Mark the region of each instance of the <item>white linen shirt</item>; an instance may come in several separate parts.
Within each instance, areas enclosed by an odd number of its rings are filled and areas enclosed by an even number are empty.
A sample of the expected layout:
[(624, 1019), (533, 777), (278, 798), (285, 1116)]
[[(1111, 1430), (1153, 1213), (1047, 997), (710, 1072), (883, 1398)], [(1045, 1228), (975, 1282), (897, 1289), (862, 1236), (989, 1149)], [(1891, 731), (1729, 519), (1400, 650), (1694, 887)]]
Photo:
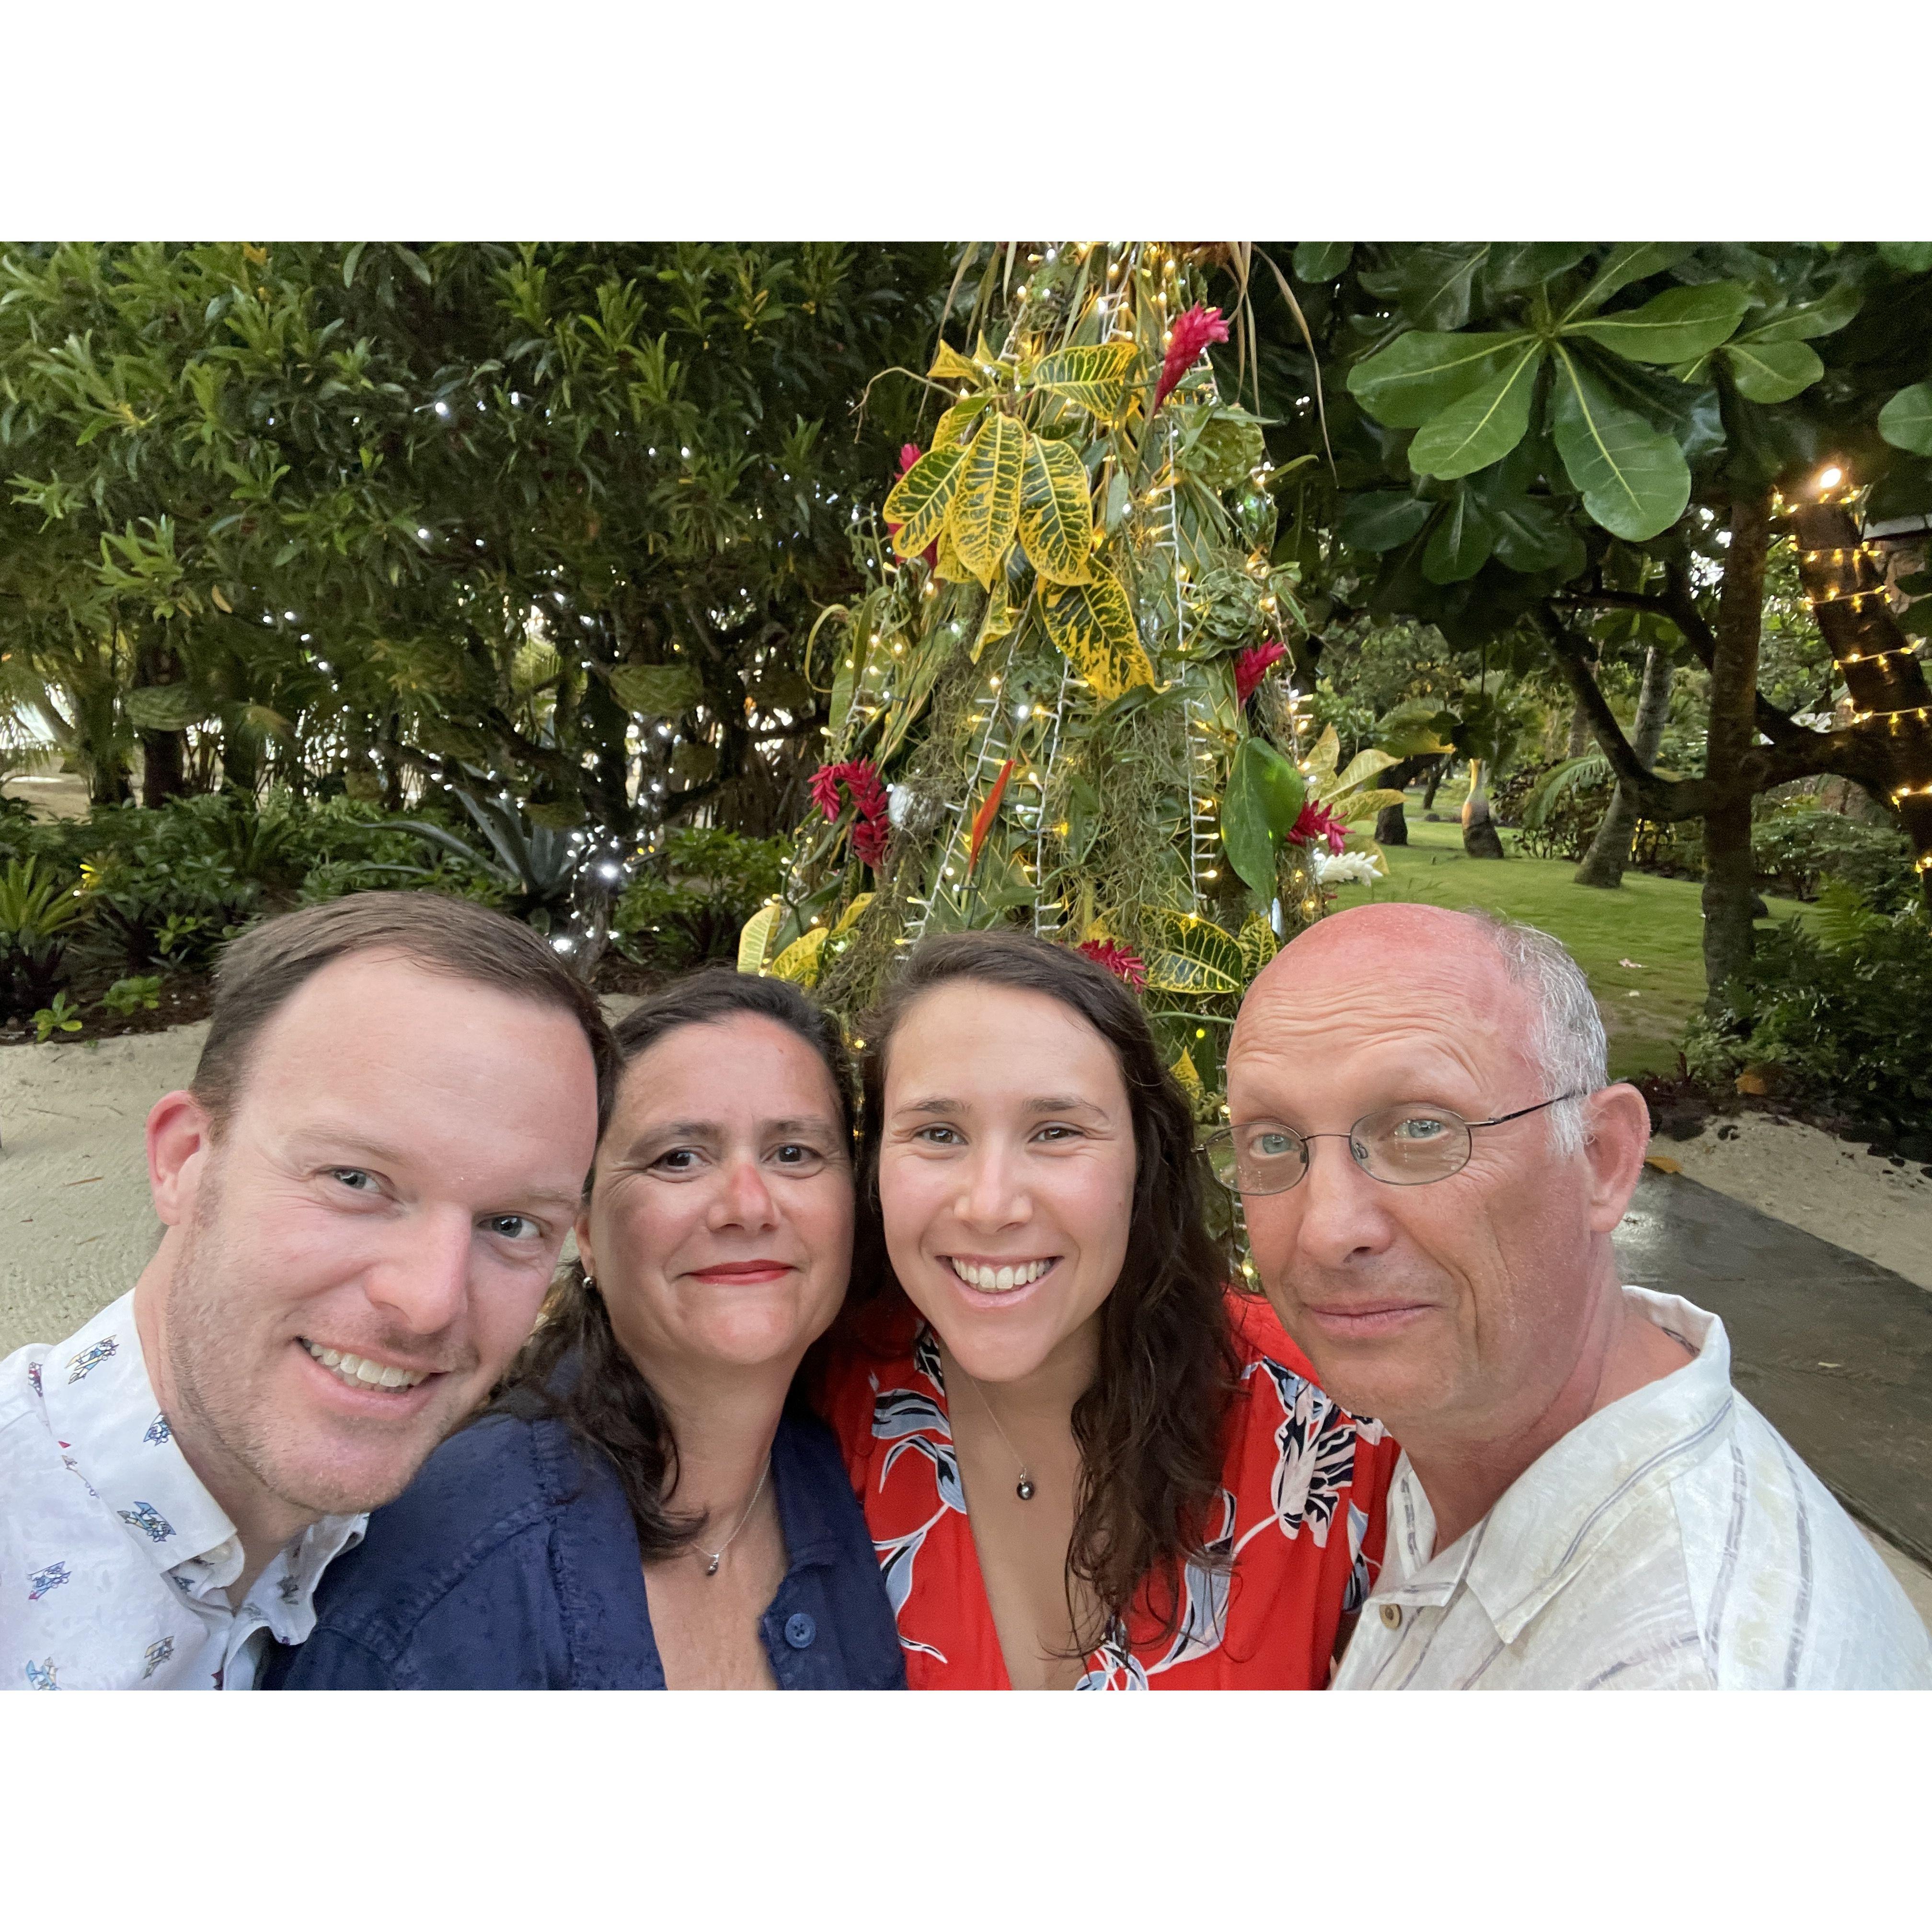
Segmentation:
[(236, 1528), (191, 1470), (158, 1409), (144, 1362), (130, 1292), (62, 1344), (24, 1346), (0, 1366), (0, 1681), (16, 1689), (254, 1688), (268, 1632), (284, 1643), (300, 1643), (314, 1628), (313, 1592), (328, 1562), (361, 1540), (367, 1516), (323, 1517), (274, 1556), (236, 1611), (225, 1594), (244, 1565)]
[(1532, 1464), (1478, 1524), (1438, 1556), (1432, 1510), (1406, 1455), (1400, 1459), (1390, 1495), (1385, 1562), (1334, 1682), (1336, 1689), (1932, 1688), (1932, 1642), (1901, 1588), (1850, 1519), (1764, 1418), (1731, 1387), (1729, 1341), (1719, 1318), (1676, 1297), (1626, 1286), (1630, 1309), (1696, 1351), (1693, 1361), (1594, 1414)]

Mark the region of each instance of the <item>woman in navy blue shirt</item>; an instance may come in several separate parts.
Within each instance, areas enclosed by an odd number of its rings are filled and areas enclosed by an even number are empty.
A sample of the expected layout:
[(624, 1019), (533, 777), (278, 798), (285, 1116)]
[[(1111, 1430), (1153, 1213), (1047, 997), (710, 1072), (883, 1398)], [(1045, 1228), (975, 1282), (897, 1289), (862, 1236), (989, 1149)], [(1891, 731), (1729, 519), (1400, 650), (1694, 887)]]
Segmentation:
[(402, 1497), (373, 1514), (364, 1544), (332, 1565), (317, 1595), (315, 1632), (265, 1673), (268, 1688), (904, 1688), (902, 1657), (870, 1537), (832, 1436), (791, 1395), (799, 1362), (839, 1310), (850, 1270), (854, 1216), (851, 1088), (836, 1025), (787, 982), (713, 969), (647, 999), (615, 1029), (626, 1065), (577, 1232), (580, 1259), (560, 1282), (538, 1329), (483, 1418), (443, 1444)]

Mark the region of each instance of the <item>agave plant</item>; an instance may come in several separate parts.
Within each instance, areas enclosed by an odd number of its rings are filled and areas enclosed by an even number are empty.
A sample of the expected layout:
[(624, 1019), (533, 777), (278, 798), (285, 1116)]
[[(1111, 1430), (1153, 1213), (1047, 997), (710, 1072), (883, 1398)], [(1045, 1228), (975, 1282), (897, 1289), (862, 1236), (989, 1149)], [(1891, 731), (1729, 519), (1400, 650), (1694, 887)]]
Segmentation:
[(75, 889), (38, 872), (37, 860), (11, 860), (0, 872), (0, 1008), (7, 1016), (32, 1014), (49, 1004), (64, 980), (66, 952), (87, 908)]

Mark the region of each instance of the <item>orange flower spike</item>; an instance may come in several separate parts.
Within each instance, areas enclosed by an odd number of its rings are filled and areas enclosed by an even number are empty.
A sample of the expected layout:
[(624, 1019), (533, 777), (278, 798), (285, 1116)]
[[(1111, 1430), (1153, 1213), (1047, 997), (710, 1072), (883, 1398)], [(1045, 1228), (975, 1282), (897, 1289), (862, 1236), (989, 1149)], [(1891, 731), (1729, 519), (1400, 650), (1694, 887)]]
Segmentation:
[(969, 877), (995, 817), (1016, 760), (1010, 758), (1004, 763), (988, 796), (974, 819), (971, 828), (966, 871)]

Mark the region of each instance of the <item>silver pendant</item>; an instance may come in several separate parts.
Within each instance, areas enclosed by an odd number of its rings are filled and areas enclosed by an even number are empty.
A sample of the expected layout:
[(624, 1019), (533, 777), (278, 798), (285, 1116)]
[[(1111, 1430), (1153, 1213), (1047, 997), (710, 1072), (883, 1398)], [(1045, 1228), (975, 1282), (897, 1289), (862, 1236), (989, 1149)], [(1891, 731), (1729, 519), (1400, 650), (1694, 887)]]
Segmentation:
[(722, 1561), (722, 1552), (710, 1556), (704, 1574), (708, 1576), (713, 1576), (718, 1573)]
[(1035, 1486), (1029, 1475), (1023, 1474), (1016, 1486), (1016, 1493), (1018, 1499), (1023, 1502), (1030, 1501), (1035, 1493)]

